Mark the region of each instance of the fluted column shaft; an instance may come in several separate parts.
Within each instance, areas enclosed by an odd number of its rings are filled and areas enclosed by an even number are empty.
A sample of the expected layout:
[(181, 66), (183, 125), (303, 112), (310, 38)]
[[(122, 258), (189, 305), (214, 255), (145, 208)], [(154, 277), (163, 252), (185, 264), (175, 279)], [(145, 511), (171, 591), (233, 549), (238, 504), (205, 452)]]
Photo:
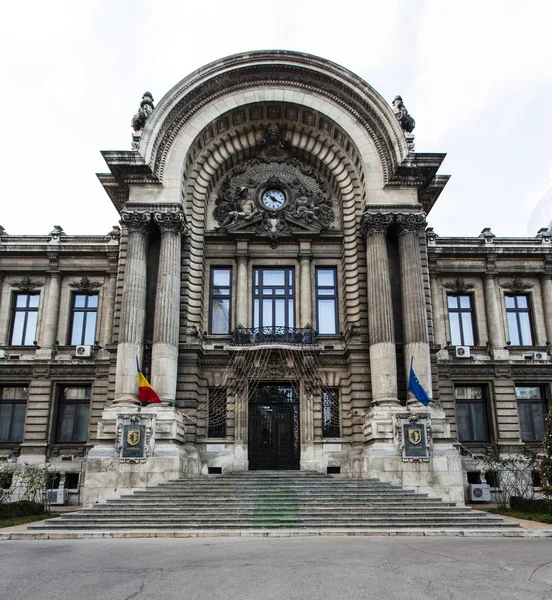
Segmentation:
[(505, 344), (500, 320), (500, 316), (495, 283), (495, 278), (494, 274), (484, 274), (485, 305), (489, 340), (491, 348), (502, 350)]
[(128, 230), (128, 240), (126, 265), (122, 297), (117, 356), (115, 391), (115, 404), (139, 404), (137, 383), (136, 358), (142, 361), (143, 351), (143, 343), (146, 313), (146, 287), (147, 265), (148, 230), (151, 217), (149, 213), (138, 211), (134, 212), (125, 211), (121, 212), (121, 224), (126, 226)]
[(444, 325), (444, 315), (441, 288), (438, 282), (436, 274), (431, 274), (431, 291), (433, 315), (433, 326), (435, 343), (443, 348), (446, 346), (446, 333)]
[(104, 347), (112, 342), (112, 337), (113, 321), (116, 286), (116, 281), (117, 273), (111, 269), (108, 273), (109, 280), (105, 289), (104, 304), (104, 317), (101, 340), (101, 345)]
[(389, 264), (386, 240), (387, 231), (393, 220), (393, 215), (389, 213), (364, 213), (362, 229), (366, 236), (368, 311), (370, 365), (372, 392), (372, 399), (381, 404), (398, 405), (397, 388), (396, 355)]
[(236, 325), (247, 327), (249, 322), (248, 315), (248, 270), (247, 272), (248, 259), (248, 255), (239, 255), (237, 258), (237, 290), (236, 299), (237, 303), (236, 308)]
[(543, 274), (541, 277), (541, 289), (543, 300), (543, 304), (546, 333), (547, 335), (546, 342), (552, 341), (552, 274)]
[(308, 325), (313, 325), (312, 306), (312, 295), (311, 272), (311, 256), (300, 256), (300, 288), (299, 292), (300, 296), (300, 322), (299, 326), (304, 328)]
[[(419, 233), (426, 228), (425, 213), (398, 213), (396, 217), (399, 233), (399, 252), (401, 281), (405, 367), (405, 372), (409, 377), (411, 358), (414, 370), (418, 378), (430, 397), (432, 397), (431, 364), (427, 319), (420, 249)], [(418, 403), (414, 398), (413, 402)]]
[(176, 397), (180, 311), (181, 261), (181, 238), (185, 225), (184, 213), (179, 212), (161, 212), (153, 214), (153, 219), (161, 231), (161, 240), (155, 306), (152, 354), (152, 386), (163, 401), (174, 401)]

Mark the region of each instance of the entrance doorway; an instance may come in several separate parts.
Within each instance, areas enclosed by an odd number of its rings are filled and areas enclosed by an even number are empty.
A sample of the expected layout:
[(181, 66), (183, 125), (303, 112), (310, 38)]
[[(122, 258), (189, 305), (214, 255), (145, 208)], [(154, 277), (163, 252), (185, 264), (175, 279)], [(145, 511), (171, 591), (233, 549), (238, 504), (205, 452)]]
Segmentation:
[(297, 388), (287, 383), (260, 383), (250, 395), (249, 400), (249, 470), (299, 470), (300, 439), (299, 418), (299, 396)]

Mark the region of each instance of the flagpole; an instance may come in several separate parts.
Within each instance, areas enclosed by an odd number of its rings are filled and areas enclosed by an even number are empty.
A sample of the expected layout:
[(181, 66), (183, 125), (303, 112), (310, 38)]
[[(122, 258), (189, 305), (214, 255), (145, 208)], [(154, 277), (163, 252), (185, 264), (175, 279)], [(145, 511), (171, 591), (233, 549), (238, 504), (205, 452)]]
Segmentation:
[(410, 377), (411, 378), (413, 363), (413, 354), (411, 357), (410, 368), (408, 378), (406, 400), (406, 407), (407, 411), (411, 411), (408, 403), (409, 399)]

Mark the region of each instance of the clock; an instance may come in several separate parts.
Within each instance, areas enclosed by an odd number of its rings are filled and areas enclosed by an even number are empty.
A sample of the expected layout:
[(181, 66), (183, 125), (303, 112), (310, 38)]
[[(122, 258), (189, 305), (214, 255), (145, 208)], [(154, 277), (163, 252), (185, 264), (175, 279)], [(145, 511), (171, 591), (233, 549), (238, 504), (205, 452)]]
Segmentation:
[(284, 192), (280, 189), (276, 188), (269, 188), (263, 192), (261, 197), (261, 201), (264, 207), (270, 210), (277, 210), (282, 209), (286, 202), (286, 196)]

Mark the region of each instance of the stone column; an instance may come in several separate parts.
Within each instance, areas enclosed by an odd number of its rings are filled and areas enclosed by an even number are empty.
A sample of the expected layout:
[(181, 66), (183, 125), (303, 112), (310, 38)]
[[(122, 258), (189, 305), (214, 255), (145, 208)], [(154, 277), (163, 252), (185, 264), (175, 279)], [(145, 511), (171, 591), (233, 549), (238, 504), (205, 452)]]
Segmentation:
[(249, 320), (248, 317), (248, 267), (247, 267), (249, 258), (247, 254), (241, 254), (237, 256), (237, 273), (236, 306), (236, 326), (240, 325), (244, 327), (248, 327)]
[(444, 324), (444, 316), (442, 296), (441, 286), (438, 284), (437, 273), (430, 273), (432, 305), (433, 311), (433, 323), (435, 344), (440, 345), (442, 349), (446, 346), (446, 334)]
[(484, 282), (485, 308), (486, 312), (487, 324), (489, 341), (492, 349), (500, 351), (504, 349), (504, 340), (500, 317), (499, 307), (498, 302), (495, 283), (495, 275), (491, 273), (487, 273), (483, 276)]
[(50, 257), (50, 266), (56, 269), (50, 272), (49, 280), (45, 295), (46, 301), (45, 312), (42, 319), (41, 328), (41, 334), (39, 338), (39, 347), (36, 352), (36, 358), (49, 359), (53, 358), (55, 352), (57, 337), (61, 285), (61, 278), (60, 273), (57, 269), (57, 255), (54, 257)]
[(183, 212), (155, 212), (152, 218), (161, 231), (161, 240), (155, 306), (152, 357), (152, 386), (163, 401), (174, 401), (176, 397), (180, 311), (181, 263), (181, 236), (185, 229), (185, 218)]
[(312, 288), (311, 279), (312, 275), (311, 268), (311, 254), (300, 255), (300, 286), (299, 290), (300, 308), (299, 312), (300, 316), (299, 327), (305, 328), (308, 325), (313, 326), (312, 303)]
[[(410, 372), (411, 358), (416, 375), (430, 397), (432, 397), (431, 363), (427, 322), (427, 316), (421, 262), (419, 233), (426, 228), (425, 213), (398, 213), (396, 217), (399, 230), (399, 249), (402, 299), (405, 367), (405, 372), (407, 380)], [(412, 403), (419, 406), (418, 401), (414, 399)]]
[(389, 264), (386, 243), (387, 230), (393, 221), (393, 213), (374, 213), (366, 212), (363, 217), (362, 230), (367, 236), (366, 243), (368, 311), (370, 365), (372, 392), (372, 401), (387, 405), (399, 405), (397, 393), (396, 355)]
[(137, 211), (121, 211), (121, 224), (126, 226), (128, 230), (128, 240), (126, 265), (123, 288), (118, 340), (114, 404), (140, 404), (138, 398), (136, 359), (142, 360), (143, 352), (143, 345), (146, 311), (146, 288), (148, 231), (151, 217), (149, 212)]
[(104, 348), (112, 342), (113, 321), (116, 287), (117, 272), (116, 271), (117, 259), (116, 255), (112, 257), (108, 257), (110, 267), (107, 273), (109, 279), (106, 288), (105, 286), (104, 307), (104, 316), (101, 340), (101, 344)]
[(543, 302), (544, 315), (546, 332), (547, 335), (546, 342), (552, 342), (552, 274), (546, 273), (541, 275), (541, 287)]

